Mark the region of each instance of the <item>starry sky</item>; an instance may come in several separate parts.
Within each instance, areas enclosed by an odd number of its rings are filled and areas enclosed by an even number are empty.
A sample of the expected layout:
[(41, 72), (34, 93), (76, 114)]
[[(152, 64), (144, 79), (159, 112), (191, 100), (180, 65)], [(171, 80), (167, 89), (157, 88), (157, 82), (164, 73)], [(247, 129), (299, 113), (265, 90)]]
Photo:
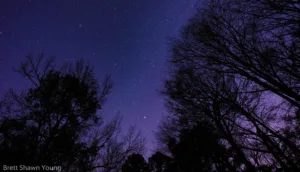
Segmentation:
[(73, 61), (81, 58), (90, 63), (94, 68), (96, 77), (101, 81), (106, 74), (111, 74), (115, 86), (102, 112), (105, 119), (111, 119), (118, 111), (123, 117), (122, 129), (126, 129), (131, 125), (136, 125), (147, 138), (148, 155), (154, 147), (154, 138), (153, 134), (163, 114), (167, 113), (164, 108), (164, 101), (157, 91), (162, 88), (166, 72), (167, 48), (167, 38), (176, 36), (181, 28), (196, 10), (197, 0), (0, 0), (0, 95), (11, 88), (18, 91), (29, 86), (28, 81), (13, 72), (29, 53), (36, 55), (40, 52), (44, 53), (46, 57), (55, 56), (57, 64), (69, 61)]

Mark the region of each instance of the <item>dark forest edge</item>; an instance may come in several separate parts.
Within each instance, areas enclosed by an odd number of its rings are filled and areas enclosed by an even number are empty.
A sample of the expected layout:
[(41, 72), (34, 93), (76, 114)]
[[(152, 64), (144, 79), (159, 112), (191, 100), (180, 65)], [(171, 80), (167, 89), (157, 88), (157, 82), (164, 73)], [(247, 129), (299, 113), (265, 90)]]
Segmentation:
[(158, 172), (207, 172), (218, 171), (223, 172), (256, 171), (271, 172), (275, 171), (296, 172), (300, 171), (300, 47), (300, 2), (296, 0), (281, 1), (277, 0), (213, 0), (205, 2), (195, 15), (182, 30), (179, 38), (172, 39), (170, 45), (170, 56), (169, 77), (165, 82), (165, 87), (160, 91), (166, 100), (166, 106), (170, 113), (164, 118), (155, 135), (157, 139), (157, 151), (146, 162), (143, 156), (145, 140), (134, 128), (130, 128), (126, 137), (118, 137), (121, 120), (120, 116), (107, 123), (103, 122), (99, 112), (112, 88), (110, 77), (106, 78), (101, 88), (97, 83), (89, 66), (80, 61), (74, 65), (68, 65), (56, 70), (51, 60), (42, 61), (42, 57), (35, 59), (30, 57), (22, 64), (18, 72), (31, 81), (35, 87), (20, 94), (10, 91), (0, 103), (1, 112), (0, 127), (0, 162), (4, 164), (57, 165), (62, 166), (63, 171), (89, 171)]

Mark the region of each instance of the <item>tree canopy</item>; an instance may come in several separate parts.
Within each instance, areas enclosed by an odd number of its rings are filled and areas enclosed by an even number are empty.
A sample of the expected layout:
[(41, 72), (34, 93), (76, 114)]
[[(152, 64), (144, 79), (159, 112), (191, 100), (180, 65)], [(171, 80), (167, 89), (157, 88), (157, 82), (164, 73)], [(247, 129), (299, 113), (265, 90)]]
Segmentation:
[(45, 59), (41, 53), (36, 59), (29, 55), (21, 65), (18, 72), (25, 77), (32, 83), (33, 87), (19, 94), (13, 91), (8, 92), (2, 102), (0, 121), (0, 160), (2, 164), (11, 165), (19, 164), (28, 165), (38, 165), (61, 166), (63, 171), (94, 171), (99, 169), (102, 171), (110, 171), (119, 169), (121, 164), (129, 154), (136, 152), (142, 153), (144, 146), (144, 140), (141, 135), (131, 128), (126, 136), (122, 139), (117, 137), (120, 127), (121, 117), (117, 116), (110, 122), (103, 124), (103, 120), (99, 113), (103, 106), (107, 96), (111, 92), (112, 86), (112, 82), (109, 76), (105, 78), (101, 88), (93, 75), (93, 69), (82, 61), (79, 61), (74, 64), (66, 64), (63, 68), (57, 69), (55, 67), (53, 59)]
[[(299, 171), (299, 155), (300, 151), (297, 129), (299, 125), (297, 115), (299, 107), (299, 76), (298, 67), (299, 55), (300, 5), (298, 1), (238, 0), (213, 0), (204, 2), (203, 5), (182, 30), (179, 38), (171, 39), (170, 75), (162, 92), (166, 99), (166, 105), (170, 113), (164, 120), (156, 134), (160, 148), (168, 154), (172, 155), (177, 164), (179, 171), (271, 171), (277, 170), (290, 171)], [(181, 163), (187, 165), (182, 167)]]
[(148, 169), (148, 165), (142, 155), (138, 154), (133, 154), (129, 156), (128, 156), (125, 162), (122, 166), (122, 172), (146, 172), (150, 169)]

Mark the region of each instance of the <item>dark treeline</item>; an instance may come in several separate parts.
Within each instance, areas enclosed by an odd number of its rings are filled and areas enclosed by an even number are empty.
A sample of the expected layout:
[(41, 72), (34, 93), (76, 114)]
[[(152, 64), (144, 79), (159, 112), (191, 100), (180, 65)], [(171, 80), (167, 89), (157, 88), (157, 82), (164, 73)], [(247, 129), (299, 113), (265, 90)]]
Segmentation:
[(89, 66), (80, 61), (75, 65), (69, 65), (56, 69), (52, 61), (41, 61), (41, 58), (35, 59), (29, 57), (21, 66), (18, 72), (31, 81), (34, 87), (20, 94), (11, 91), (1, 100), (0, 139), (0, 162), (4, 164), (55, 165), (62, 166), (63, 171), (104, 171), (145, 172), (207, 172), (218, 171), (223, 172), (256, 171), (271, 172), (275, 171), (300, 172), (300, 2), (296, 0), (210, 0), (205, 2), (195, 15), (182, 30), (179, 37), (171, 40), (170, 49), (169, 77), (165, 82), (165, 86), (161, 92), (165, 99), (169, 113), (162, 121), (156, 133), (157, 143), (157, 151), (146, 161), (143, 156), (144, 138), (131, 127), (125, 137), (118, 137), (121, 120), (118, 116), (110, 122), (103, 122), (99, 113), (112, 87), (110, 77), (106, 78), (102, 87), (99, 87)]

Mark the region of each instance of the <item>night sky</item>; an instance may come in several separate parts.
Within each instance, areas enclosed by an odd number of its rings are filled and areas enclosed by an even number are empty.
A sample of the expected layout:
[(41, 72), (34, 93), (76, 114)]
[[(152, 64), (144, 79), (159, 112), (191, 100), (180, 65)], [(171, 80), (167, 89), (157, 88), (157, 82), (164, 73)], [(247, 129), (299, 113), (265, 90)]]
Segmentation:
[(28, 87), (28, 81), (13, 72), (30, 52), (35, 56), (40, 52), (44, 53), (46, 57), (53, 56), (57, 58), (57, 64), (82, 58), (94, 67), (96, 76), (100, 82), (106, 74), (110, 74), (114, 82), (113, 93), (109, 96), (102, 112), (105, 119), (111, 119), (118, 111), (123, 117), (122, 129), (126, 129), (131, 125), (135, 125), (143, 132), (147, 139), (148, 155), (155, 144), (153, 134), (162, 115), (167, 113), (164, 109), (164, 102), (158, 92), (162, 87), (166, 72), (167, 48), (167, 38), (178, 35), (178, 32), (195, 11), (196, 0), (0, 0), (0, 93), (2, 94), (10, 88), (20, 90)]

